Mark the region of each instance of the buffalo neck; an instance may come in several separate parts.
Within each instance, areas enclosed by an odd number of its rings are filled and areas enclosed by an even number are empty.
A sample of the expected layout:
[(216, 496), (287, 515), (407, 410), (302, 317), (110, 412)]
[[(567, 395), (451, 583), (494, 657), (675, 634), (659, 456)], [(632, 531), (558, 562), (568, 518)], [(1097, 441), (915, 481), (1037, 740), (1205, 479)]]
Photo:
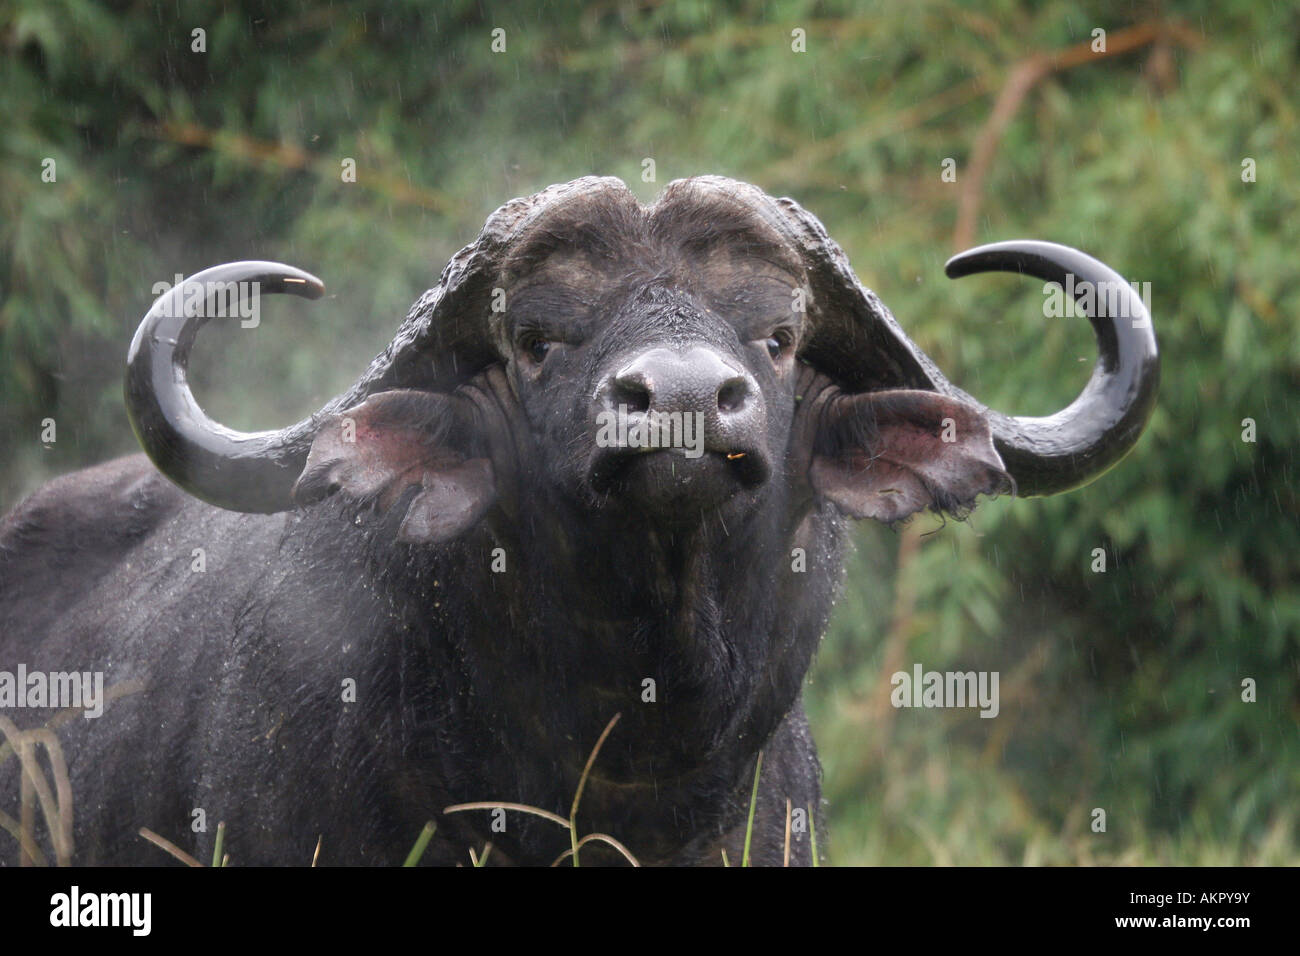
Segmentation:
[[(562, 767), (567, 777), (578, 774), (602, 729), (616, 713), (621, 718), (595, 769), (604, 780), (621, 785), (668, 786), (672, 780), (721, 769), (714, 764), (725, 753), (729, 772), (739, 772), (793, 706), (831, 601), (830, 577), (799, 574), (792, 566), (792, 548), (833, 540), (830, 560), (838, 565), (839, 520), (810, 510), (778, 482), (741, 501), (700, 513), (697, 521), (655, 521), (652, 516), (584, 510), (556, 495), (535, 491), (507, 516), (499, 512), (450, 548), (425, 553), (402, 547), (389, 575), (394, 601), (421, 601), (407, 612), (424, 623), (425, 638), (456, 664), (436, 677), (442, 692), (466, 701), (458, 719), (489, 724), (498, 740), (518, 733), (518, 759)], [(450, 591), (428, 587), (438, 578), (455, 580), (457, 594), (474, 595), (472, 606), (449, 607)], [(495, 702), (490, 713), (475, 702)]]

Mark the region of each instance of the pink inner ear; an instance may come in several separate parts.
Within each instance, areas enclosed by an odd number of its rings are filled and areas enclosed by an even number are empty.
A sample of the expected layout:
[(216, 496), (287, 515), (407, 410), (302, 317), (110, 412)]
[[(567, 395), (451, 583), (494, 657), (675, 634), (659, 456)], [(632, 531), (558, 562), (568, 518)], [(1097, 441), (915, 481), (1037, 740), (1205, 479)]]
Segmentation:
[(870, 459), (865, 454), (857, 454), (844, 458), (834, 459), (818, 455), (813, 461), (810, 473), (814, 488), (854, 518), (869, 518), (888, 523), (899, 520), (932, 505), (932, 498), (915, 473), (904, 466), (883, 458)]
[[(978, 494), (994, 495), (1006, 490), (1009, 479), (993, 443), (989, 425), (977, 409), (959, 400), (929, 392), (900, 390), (845, 396), (828, 414), (822, 427), (873, 435), (870, 447), (848, 447), (837, 456), (815, 455), (808, 474), (815, 489), (851, 516), (893, 523), (926, 508), (962, 512), (972, 507)], [(872, 428), (854, 428), (849, 416), (861, 416)]]
[(491, 464), (487, 459), (477, 458), (440, 471), (424, 473), (423, 489), (411, 502), (398, 534), (398, 540), (411, 543), (445, 541), (455, 537), (478, 521), (493, 502), (495, 485)]
[[(457, 412), (449, 396), (409, 391), (392, 391), (375, 395), (323, 426), (317, 435), (294, 493), (306, 504), (338, 492), (356, 501), (373, 501), (381, 512), (390, 509), (412, 485), (422, 488), (410, 503), (398, 534), (399, 540), (410, 542), (443, 542), (465, 531), (483, 516), (495, 498), (495, 480), (490, 462), (484, 458), (466, 459), (465, 455), (435, 438), (446, 434), (449, 417)], [(351, 421), (352, 440), (345, 439), (345, 423)]]

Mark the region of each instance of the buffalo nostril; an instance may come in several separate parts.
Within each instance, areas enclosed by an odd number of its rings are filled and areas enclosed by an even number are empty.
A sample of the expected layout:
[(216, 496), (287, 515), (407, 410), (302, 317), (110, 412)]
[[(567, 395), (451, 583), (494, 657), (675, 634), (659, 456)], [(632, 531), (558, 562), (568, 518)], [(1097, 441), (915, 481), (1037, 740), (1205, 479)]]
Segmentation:
[(729, 414), (741, 411), (748, 400), (750, 391), (748, 381), (741, 377), (734, 377), (724, 382), (718, 390), (717, 395), (717, 406), (720, 412)]
[(612, 381), (609, 395), (611, 404), (616, 408), (625, 407), (629, 413), (647, 412), (651, 406), (652, 396), (650, 384), (643, 377), (634, 374), (619, 376)]

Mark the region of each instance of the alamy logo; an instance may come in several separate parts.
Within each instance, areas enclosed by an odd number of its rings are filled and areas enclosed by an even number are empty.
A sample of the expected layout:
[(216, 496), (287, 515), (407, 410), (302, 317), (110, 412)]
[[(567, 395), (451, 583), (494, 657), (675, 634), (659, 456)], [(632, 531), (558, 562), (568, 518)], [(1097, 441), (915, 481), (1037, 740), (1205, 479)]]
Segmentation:
[(56, 927), (130, 927), (134, 936), (148, 936), (151, 931), (151, 894), (147, 892), (119, 893), (82, 893), (77, 885), (73, 885), (68, 893), (57, 893), (51, 896), (50, 925)]
[(895, 708), (951, 708), (980, 707), (980, 718), (995, 718), (999, 712), (999, 672), (951, 672), (923, 671), (922, 664), (916, 663), (911, 674), (904, 671), (895, 672), (891, 678), (891, 702)]
[[(1133, 328), (1148, 327), (1151, 308), (1151, 295), (1150, 282), (1077, 282), (1073, 273), (1066, 273), (1064, 286), (1054, 282), (1044, 283), (1044, 317), (1085, 317), (1090, 314), (1099, 313), (1113, 318), (1133, 320)], [(1145, 308), (1145, 314), (1135, 314), (1138, 310), (1129, 307), (1129, 302), (1140, 301)]]
[(58, 672), (28, 671), (24, 664), (19, 664), (16, 672), (0, 671), (0, 710), (11, 708), (82, 708), (86, 719), (102, 716), (104, 703), (103, 672)]
[(597, 446), (604, 448), (610, 447), (642, 449), (682, 448), (686, 458), (698, 458), (704, 453), (704, 414), (700, 412), (629, 412), (627, 405), (620, 405), (616, 411), (602, 411), (597, 416)]
[[(158, 306), (162, 315), (169, 317), (200, 316), (208, 318), (240, 317), (242, 328), (256, 328), (260, 323), (260, 283), (256, 281), (215, 281), (198, 282), (176, 273), (173, 283), (162, 281), (155, 283), (151, 290), (154, 296), (164, 297)], [(166, 295), (174, 289), (181, 290), (178, 296)]]

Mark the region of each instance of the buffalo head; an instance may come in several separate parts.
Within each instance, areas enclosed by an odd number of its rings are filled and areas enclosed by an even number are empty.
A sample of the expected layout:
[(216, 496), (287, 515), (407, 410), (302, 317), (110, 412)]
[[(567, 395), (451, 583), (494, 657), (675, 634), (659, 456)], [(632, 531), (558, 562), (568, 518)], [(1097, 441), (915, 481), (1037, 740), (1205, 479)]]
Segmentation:
[[(775, 483), (802, 501), (828, 500), (848, 515), (894, 521), (926, 508), (961, 513), (981, 494), (1047, 495), (1082, 485), (1119, 460), (1137, 440), (1153, 404), (1159, 367), (1149, 315), (1116, 272), (1078, 251), (1039, 241), (1004, 242), (967, 251), (947, 263), (949, 277), (996, 270), (1119, 289), (1118, 308), (1092, 310), (1100, 357), (1088, 384), (1071, 406), (1047, 418), (1011, 418), (989, 409), (948, 382), (854, 273), (819, 221), (790, 199), (773, 199), (751, 185), (715, 177), (675, 181), (647, 208), (617, 179), (585, 178), (509, 202), (491, 215), (478, 239), (454, 256), (438, 284), (415, 304), (392, 342), (351, 389), (305, 421), (278, 431), (245, 435), (206, 418), (186, 386), (186, 362), (204, 311), (183, 308), (184, 285), (156, 302), (131, 343), (126, 399), (137, 435), (159, 469), (189, 492), (226, 509), (276, 512), (338, 492), (385, 510), (403, 508), (399, 536), (411, 542), (444, 541), (466, 530), (495, 506), (515, 510), (521, 488), (553, 495), (597, 515), (687, 522), (710, 510), (726, 515), (754, 508)], [(289, 266), (245, 261), (208, 270), (186, 283), (258, 282), (262, 291), (319, 296), (320, 281)]]

